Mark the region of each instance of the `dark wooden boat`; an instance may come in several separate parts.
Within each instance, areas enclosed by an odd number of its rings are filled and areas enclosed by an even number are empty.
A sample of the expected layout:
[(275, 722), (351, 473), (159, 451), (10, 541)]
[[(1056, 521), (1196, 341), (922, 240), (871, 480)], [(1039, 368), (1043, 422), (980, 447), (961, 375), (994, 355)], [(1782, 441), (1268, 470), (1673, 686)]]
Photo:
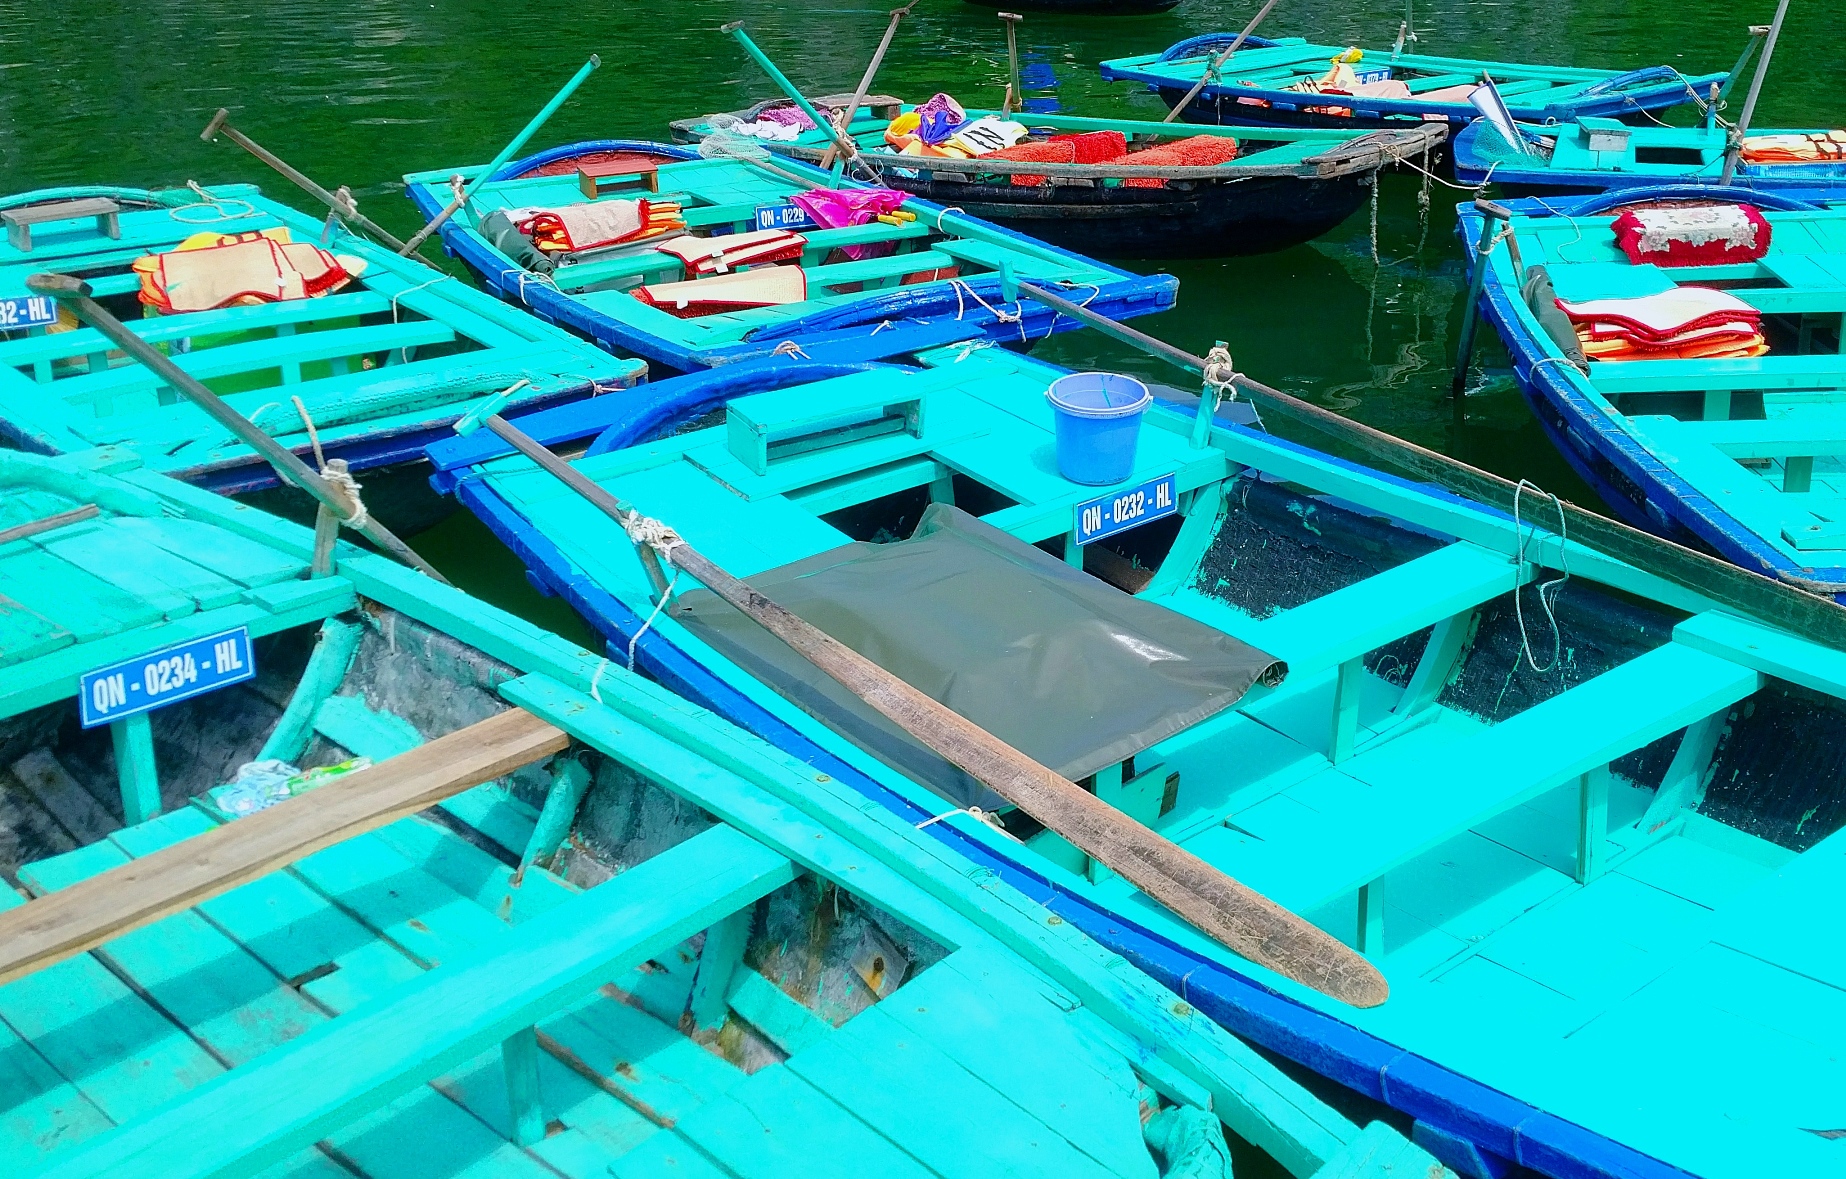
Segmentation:
[[(862, 162), (885, 186), (1027, 233), (1050, 244), (1105, 257), (1154, 259), (1250, 255), (1276, 251), (1317, 237), (1343, 222), (1367, 200), (1373, 176), (1395, 160), (1429, 158), (1446, 137), (1441, 125), (1404, 127), (1366, 134), (1347, 128), (1328, 130), (1236, 129), (1240, 154), (1234, 161), (1210, 167), (1140, 167), (1123, 164), (1055, 164), (892, 155), (884, 141), (885, 128), (905, 108), (894, 100), (873, 100), (855, 116), (851, 129)], [(1234, 134), (1219, 128), (1031, 112), (1012, 116), (1029, 124), (1036, 133), (1060, 134), (1115, 130), (1138, 147), (1161, 137)], [(771, 151), (812, 162), (820, 159), (829, 143), (825, 132), (814, 128), (789, 141), (761, 141)], [(676, 140), (698, 143), (727, 123), (723, 116), (709, 115), (671, 123)], [(752, 124), (769, 108), (793, 104), (775, 99), (728, 116)], [(1123, 182), (1137, 178), (1160, 179), (1161, 187), (1138, 187)], [(849, 96), (825, 96), (815, 102), (843, 107)], [(1037, 183), (1013, 183), (1021, 175), (1040, 178)], [(970, 110), (970, 117), (996, 113)]]
[(967, 0), (967, 2), (990, 8), (1002, 8), (1073, 15), (1114, 16), (1149, 15), (1168, 11), (1177, 6), (1180, 0), (1026, 0), (1025, 4), (1014, 0)]

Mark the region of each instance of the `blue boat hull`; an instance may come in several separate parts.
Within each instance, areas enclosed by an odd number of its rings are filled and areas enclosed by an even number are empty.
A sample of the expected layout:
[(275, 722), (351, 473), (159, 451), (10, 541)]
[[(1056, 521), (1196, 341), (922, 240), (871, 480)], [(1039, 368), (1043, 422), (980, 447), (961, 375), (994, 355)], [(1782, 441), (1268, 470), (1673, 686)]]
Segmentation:
[[(1618, 422), (1572, 383), (1568, 366), (1545, 362), (1546, 346), (1516, 313), (1518, 294), (1490, 281), (1484, 286), (1479, 311), (1499, 334), (1512, 359), (1514, 379), (1545, 432), (1569, 464), (1621, 518), (1631, 524), (1685, 546), (1711, 552), (1745, 568), (1790, 582), (1823, 586), (1846, 583), (1846, 569), (1803, 569), (1723, 512), (1668, 465), (1639, 445)], [(1458, 230), (1470, 268), (1484, 218), (1470, 206), (1460, 206)], [(1685, 190), (1658, 188), (1652, 194), (1684, 194)], [(1846, 603), (1846, 593), (1835, 592), (1834, 597)]]
[[(1482, 185), (1490, 181), (1504, 194), (1514, 196), (1564, 196), (1640, 190), (1671, 183), (1709, 183), (1715, 178), (1695, 176), (1690, 168), (1682, 176), (1550, 168), (1536, 162), (1527, 165), (1485, 153), (1478, 147), (1483, 128), (1473, 123), (1450, 140), (1450, 156), (1456, 180), (1465, 185)], [(1846, 165), (1815, 165), (1741, 166), (1731, 185), (1741, 193), (1766, 192), (1813, 200), (1836, 199), (1846, 195)]]
[[(1061, 888), (1030, 868), (941, 822), (925, 828), (981, 870), (990, 871), (1165, 984), (1186, 1003), (1227, 1029), (1368, 1101), (1386, 1106), (1415, 1121), (1416, 1139), (1455, 1166), (1485, 1153), (1490, 1169), (1506, 1159), (1559, 1179), (1686, 1179), (1687, 1173), (1277, 993), (1238, 970), (1173, 943), (1134, 920)], [(726, 718), (850, 787), (909, 823), (922, 824), (931, 813), (839, 758), (696, 661), (587, 575), (481, 478), (470, 476), (463, 463), (445, 461), (435, 483), (452, 492), (524, 561), (534, 586), (569, 603), (601, 634), (611, 661), (628, 662), (682, 696)], [(639, 443), (676, 417), (692, 417), (725, 396), (716, 374), (695, 374), (650, 385), (648, 399), (622, 406), (590, 402), (546, 415), (560, 437), (603, 429), (593, 453)], [(730, 374), (743, 378), (733, 395), (838, 373), (818, 366), (790, 367), (781, 380), (765, 375), (764, 365), (738, 366)], [(1273, 438), (1269, 441), (1376, 480), (1452, 499), (1444, 493)], [(1219, 425), (1242, 429), (1221, 412)], [(556, 438), (540, 430), (538, 441), (550, 445)]]
[[(468, 267), (483, 288), (503, 300), (587, 338), (616, 355), (642, 357), (674, 372), (689, 373), (730, 358), (695, 351), (617, 320), (517, 269), (511, 269), (475, 234), (451, 221), (440, 229), (445, 251)], [(962, 305), (956, 291), (946, 285), (892, 289), (851, 304), (775, 325), (770, 338), (803, 344), (823, 333), (899, 319), (959, 314)], [(1118, 320), (1168, 310), (1177, 298), (1177, 280), (1163, 274), (1145, 277), (1118, 270), (1119, 278), (1087, 305)], [(494, 179), (511, 179), (556, 162), (592, 152), (643, 152), (683, 160), (700, 159), (695, 148), (645, 141), (597, 140), (556, 147), (504, 166)], [(1018, 346), (1079, 326), (1040, 304), (1021, 303), (1018, 320), (988, 322), (984, 335), (995, 343)], [(995, 279), (976, 279), (963, 284), (990, 303), (1009, 302)], [(427, 220), (441, 212), (435, 196), (413, 184), (407, 193)], [(913, 198), (905, 206), (926, 220), (948, 212), (943, 205)], [(827, 173), (793, 160), (782, 160), (782, 169), (811, 172), (817, 188), (832, 183)], [(999, 226), (989, 226), (994, 233), (1026, 241), (1035, 240)]]

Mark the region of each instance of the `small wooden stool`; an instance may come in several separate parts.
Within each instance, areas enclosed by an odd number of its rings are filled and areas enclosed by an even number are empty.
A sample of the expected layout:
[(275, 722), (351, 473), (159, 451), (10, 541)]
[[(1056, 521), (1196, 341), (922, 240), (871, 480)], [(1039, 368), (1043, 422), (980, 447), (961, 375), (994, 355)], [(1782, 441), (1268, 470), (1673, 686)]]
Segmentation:
[(578, 171), (580, 189), (587, 200), (595, 200), (606, 191), (635, 186), (644, 186), (650, 192), (658, 192), (657, 161), (643, 157), (635, 156), (590, 162), (580, 165)]
[(113, 239), (120, 239), (119, 215), (120, 207), (115, 201), (105, 198), (89, 198), (31, 206), (0, 212), (0, 221), (6, 225), (9, 244), (22, 253), (31, 251), (31, 227), (36, 224), (87, 217), (95, 217), (98, 233)]

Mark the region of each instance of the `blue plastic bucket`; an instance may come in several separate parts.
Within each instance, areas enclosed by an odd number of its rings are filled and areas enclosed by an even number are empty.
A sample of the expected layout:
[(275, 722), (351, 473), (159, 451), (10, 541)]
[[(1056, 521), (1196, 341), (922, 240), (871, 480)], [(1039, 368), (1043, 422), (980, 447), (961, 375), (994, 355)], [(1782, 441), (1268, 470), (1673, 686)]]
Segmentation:
[(1055, 380), (1046, 392), (1055, 412), (1058, 466), (1063, 476), (1073, 482), (1090, 485), (1109, 485), (1124, 481), (1133, 471), (1140, 422), (1153, 397), (1147, 386), (1135, 378), (1114, 373), (1088, 372), (1068, 374)]

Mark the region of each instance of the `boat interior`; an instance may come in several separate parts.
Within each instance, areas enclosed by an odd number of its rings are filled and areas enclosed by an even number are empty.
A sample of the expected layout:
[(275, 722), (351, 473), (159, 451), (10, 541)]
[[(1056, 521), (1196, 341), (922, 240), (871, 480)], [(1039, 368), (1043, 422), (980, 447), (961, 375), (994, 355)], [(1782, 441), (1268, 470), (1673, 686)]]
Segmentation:
[[(1370, 54), (1353, 67), (1360, 83), (1397, 80), (1407, 84), (1411, 98), (1434, 94), (1434, 101), (1464, 102), (1460, 94), (1440, 93), (1479, 84), (1485, 70), (1511, 107), (1537, 109), (1577, 97), (1596, 84), (1621, 76), (1620, 71), (1584, 68), (1497, 62), (1407, 52)], [(1260, 47), (1241, 49), (1224, 70), (1223, 84), (1278, 91), (1327, 74), (1329, 61), (1347, 52), (1347, 46), (1312, 44), (1300, 38), (1278, 38)], [(1140, 74), (1158, 78), (1162, 85), (1189, 85), (1198, 80), (1232, 40), (1229, 36), (1198, 38), (1160, 53), (1114, 59), (1104, 64), (1104, 77)], [(1689, 80), (1696, 85), (1723, 80), (1723, 75)]]
[[(1763, 212), (1772, 232), (1767, 255), (1752, 263), (1665, 267), (1632, 263), (1614, 243), (1609, 216), (1556, 217), (1535, 206), (1514, 218), (1524, 268), (1544, 267), (1558, 298), (1574, 301), (1649, 297), (1688, 287), (1717, 288), (1759, 311), (1769, 352), (1754, 358), (1660, 359), (1592, 363), (1586, 378), (1571, 378), (1619, 428), (1726, 514), (1821, 581), (1846, 567), (1846, 277), (1846, 217), (1827, 211)], [(1559, 353), (1526, 304), (1512, 307), (1549, 355)], [(1498, 250), (1490, 260), (1499, 282), (1518, 284), (1510, 257)]]
[[(589, 387), (623, 388), (646, 374), (645, 364), (607, 355), (528, 317), (517, 316), (460, 281), (345, 234), (301, 263), (311, 270), (333, 257), (348, 276), (310, 296), (192, 311), (156, 308), (141, 297), (180, 253), (226, 242), (248, 246), (261, 234), (295, 251), (322, 241), (320, 222), (262, 197), (254, 186), (232, 185), (191, 192), (96, 188), (54, 190), (9, 198), (0, 208), (11, 232), (0, 246), (0, 297), (28, 297), (27, 277), (48, 270), (83, 279), (101, 305), (285, 445), (342, 454), (349, 443), (444, 425), (486, 396), (526, 378), (514, 404), (544, 405)], [(65, 309), (53, 326), (0, 331), (0, 430), (24, 448), (57, 454), (119, 443), (135, 445), (153, 468), (187, 477), (254, 465), (257, 484), (274, 481), (247, 446)], [(293, 254), (272, 263), (268, 249), (257, 245), (262, 261), (220, 249), (169, 281), (182, 309), (188, 280), (220, 293), (296, 275)]]
[[(959, 346), (921, 355), (921, 370), (865, 375), (742, 398), (676, 433), (615, 450), (593, 445), (577, 468), (739, 577), (781, 568), (848, 543), (903, 541), (930, 503), (948, 503), (1117, 587), (1285, 660), (1288, 677), (1084, 780), (1100, 797), (1373, 957), (1392, 985), (1388, 1003), (1357, 1012), (1241, 961), (1236, 968), (1359, 1029), (1670, 1162), (1716, 1159), (1804, 1174), (1823, 1163), (1843, 1077), (1825, 1032), (1846, 1012), (1846, 957), (1799, 928), (1826, 911), (1846, 874), (1846, 816), (1833, 771), (1846, 744), (1846, 657), (1712, 610), (1702, 599), (1557, 538), (1555, 509), (1541, 493), (1524, 501), (1522, 524), (1243, 428), (1217, 428), (1208, 447), (1192, 446), (1193, 410), (1157, 404), (1145, 420), (1132, 475), (1111, 489), (1080, 486), (1060, 476), (1046, 384), (1058, 371), (1002, 349)], [(431, 457), (463, 482), (462, 498), (526, 558), (538, 583), (573, 602), (607, 637), (613, 660), (632, 648), (608, 596), (766, 710), (925, 807), (948, 807), (763, 687), (664, 609), (640, 560), (615, 525), (548, 475), (482, 441)], [(1003, 834), (962, 813), (941, 820), (1207, 958), (1225, 954), (1027, 816), (1002, 811)], [(1086, 547), (1076, 544), (1076, 513), (1171, 474), (1177, 511)]]
[[(1725, 128), (1708, 126), (1683, 127), (1631, 125), (1609, 117), (1583, 116), (1570, 123), (1519, 126), (1527, 151), (1517, 151), (1488, 119), (1478, 120), (1462, 133), (1469, 141), (1457, 148), (1493, 165), (1518, 183), (1524, 182), (1523, 168), (1535, 168), (1548, 172), (1588, 172), (1616, 174), (1636, 184), (1719, 180), (1722, 174), (1728, 142)], [(1809, 181), (1822, 185), (1837, 183), (1843, 174), (1838, 162), (1784, 162), (1758, 163), (1742, 160), (1735, 171), (1746, 190), (1752, 180), (1776, 181), (1781, 188)], [(1559, 177), (1560, 190), (1568, 191), (1567, 178)], [(1764, 130), (1758, 134), (1774, 135), (1780, 132)]]
[[(945, 225), (934, 211), (899, 210), (887, 218), (838, 228), (798, 227), (789, 252), (778, 261), (692, 267), (678, 255), (656, 248), (681, 238), (712, 238), (760, 231), (765, 215), (795, 212), (789, 198), (817, 185), (786, 178), (753, 161), (717, 157), (670, 162), (642, 153), (560, 149), (553, 160), (512, 179), (488, 182), (476, 190), (471, 209), (456, 216), (490, 250), (502, 273), (482, 276), (513, 299), (531, 298), (530, 285), (554, 288), (596, 314), (683, 351), (737, 350), (752, 333), (848, 327), (858, 319), (828, 315), (903, 288), (925, 293), (962, 314), (987, 313), (1006, 298), (997, 280), (1005, 275), (1092, 291), (1136, 277), (1010, 233), (957, 219)], [(605, 248), (547, 256), (506, 216), (505, 211), (582, 206), (615, 199), (677, 205), (680, 225)], [(449, 172), (413, 174), (405, 179), (440, 205), (449, 199)], [(1126, 294), (1130, 302), (1146, 300), (1142, 311), (1160, 309), (1165, 299), (1151, 290)], [(635, 297), (636, 289), (654, 293), (652, 304)], [(1019, 321), (1020, 341), (1027, 342), (1027, 325)]]
[[(119, 462), (107, 472), (69, 460), (8, 461), (0, 527), (87, 502), (98, 515), (0, 547), (0, 910), (27, 911), (77, 889), (86, 920), (174, 888), (165, 916), (78, 952), (24, 960), (13, 942), (0, 972), (0, 1168), (7, 1173), (168, 1175), (172, 1166), (319, 1179), (359, 1176), (863, 1176), (1010, 1175), (1139, 1179), (1201, 1174), (1198, 1150), (1225, 1149), (1208, 1091), (1131, 1031), (1165, 993), (1074, 934), (1055, 934), (1033, 967), (967, 914), (978, 908), (1033, 929), (1025, 901), (978, 888), (945, 858), (866, 855), (863, 815), (834, 830), (804, 777), (656, 688), (615, 671), (601, 681), (603, 706), (532, 667), (589, 672), (593, 656), (361, 554), (327, 577), (308, 579), (300, 528), (286, 548), (251, 537), (253, 512)], [(542, 737), (493, 764), (525, 766), (349, 839), (329, 833), (318, 851), (204, 899), (172, 883), (175, 848), (204, 865), (223, 863), (241, 826), (266, 819), (227, 795), (252, 763), (335, 770), (268, 802), (278, 809), (312, 789), (324, 808), (293, 811), (292, 824), (326, 822), (345, 770), (379, 782), (486, 755), (488, 728), (521, 718)], [(85, 730), (71, 695), (74, 671), (239, 624), (253, 635), (256, 678), (132, 718)], [(1067, 980), (1115, 979), (1080, 1000), (1053, 978)], [(1222, 1037), (1213, 1027), (1185, 1051), (1205, 1060)], [(400, 611), (380, 586), (422, 585)], [(693, 750), (699, 739), (726, 749), (715, 761)]]

